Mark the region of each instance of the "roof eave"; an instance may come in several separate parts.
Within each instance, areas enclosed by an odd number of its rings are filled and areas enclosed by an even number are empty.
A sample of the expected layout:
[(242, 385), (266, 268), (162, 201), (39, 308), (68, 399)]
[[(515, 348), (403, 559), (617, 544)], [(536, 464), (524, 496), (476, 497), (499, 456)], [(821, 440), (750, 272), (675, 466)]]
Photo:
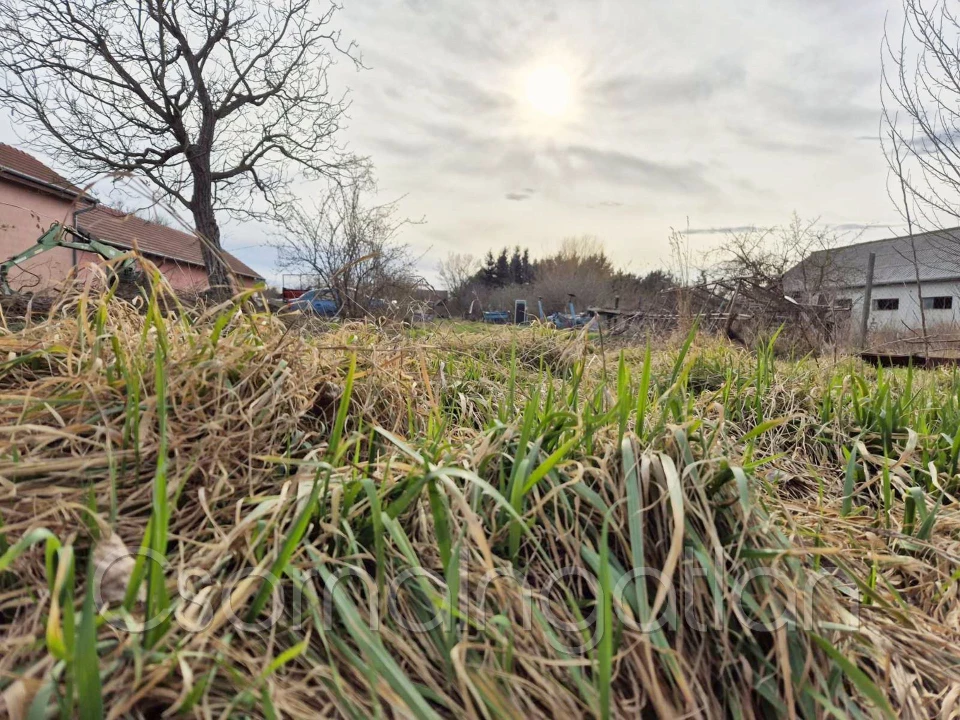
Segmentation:
[[(137, 247), (137, 251), (146, 256), (167, 260), (197, 268), (204, 269), (203, 265), (177, 256), (142, 250)], [(88, 228), (80, 228), (99, 241), (125, 251), (134, 249), (133, 245), (110, 239), (105, 238), (99, 235), (94, 231)], [(239, 276), (257, 281), (264, 281), (263, 277), (235, 270), (231, 267), (230, 270)]]
[[(872, 287), (909, 286), (916, 286), (916, 280), (896, 280), (876, 281), (872, 283)], [(930, 278), (922, 278), (920, 282), (921, 285), (932, 283), (955, 282), (960, 283), (960, 276), (950, 276)], [(840, 288), (846, 290), (862, 289), (865, 288), (865, 283), (858, 283), (860, 284), (845, 285)]]
[(75, 190), (37, 178), (9, 167), (0, 166), (0, 176), (19, 184), (43, 191), (53, 195), (69, 199), (78, 199), (93, 203), (97, 202), (95, 198), (81, 190)]

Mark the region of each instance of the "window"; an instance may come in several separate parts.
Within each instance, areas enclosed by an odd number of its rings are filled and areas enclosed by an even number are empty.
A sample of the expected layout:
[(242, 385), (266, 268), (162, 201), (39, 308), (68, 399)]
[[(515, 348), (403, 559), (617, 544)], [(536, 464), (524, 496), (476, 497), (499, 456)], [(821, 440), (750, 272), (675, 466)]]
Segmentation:
[(926, 310), (947, 310), (952, 309), (953, 296), (934, 296), (923, 298), (923, 308)]
[(835, 308), (839, 310), (851, 310), (853, 305), (852, 299), (848, 298), (839, 298), (835, 300)]
[(873, 300), (873, 310), (880, 311), (894, 311), (899, 309), (899, 298), (878, 298)]

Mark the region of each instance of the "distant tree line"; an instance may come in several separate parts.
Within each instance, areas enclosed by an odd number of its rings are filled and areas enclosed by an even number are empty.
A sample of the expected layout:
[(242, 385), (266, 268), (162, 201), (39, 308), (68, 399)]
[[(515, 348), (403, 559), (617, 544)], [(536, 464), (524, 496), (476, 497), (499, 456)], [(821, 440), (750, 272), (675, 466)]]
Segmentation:
[(519, 246), (487, 252), (481, 262), (469, 255), (452, 253), (439, 266), (440, 278), (451, 296), (449, 302), (451, 311), (465, 313), (472, 307), (475, 313), (482, 309), (512, 309), (515, 299), (526, 299), (534, 312), (536, 300), (541, 299), (546, 313), (566, 309), (571, 294), (578, 309), (594, 306), (613, 306), (618, 297), (623, 309), (650, 309), (674, 302), (670, 290), (678, 284), (669, 272), (656, 270), (643, 274), (636, 274), (614, 266), (600, 240), (590, 235), (564, 239), (558, 250), (544, 257), (532, 260), (530, 249)]
[(521, 249), (517, 245), (508, 257), (508, 248), (503, 248), (495, 258), (492, 250), (487, 252), (483, 264), (475, 276), (475, 280), (487, 289), (500, 288), (510, 285), (522, 285), (531, 283), (535, 278), (535, 269), (531, 263), (529, 249)]

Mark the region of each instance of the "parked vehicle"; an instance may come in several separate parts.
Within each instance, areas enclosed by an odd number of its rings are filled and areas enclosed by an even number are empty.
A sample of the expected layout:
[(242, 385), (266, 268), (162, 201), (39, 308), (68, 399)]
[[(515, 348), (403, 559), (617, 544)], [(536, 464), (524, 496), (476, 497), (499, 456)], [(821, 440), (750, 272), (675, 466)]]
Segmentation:
[(294, 310), (298, 310), (305, 313), (311, 313), (323, 317), (335, 317), (340, 313), (341, 305), (337, 292), (329, 288), (308, 290), (289, 301), (289, 307)]

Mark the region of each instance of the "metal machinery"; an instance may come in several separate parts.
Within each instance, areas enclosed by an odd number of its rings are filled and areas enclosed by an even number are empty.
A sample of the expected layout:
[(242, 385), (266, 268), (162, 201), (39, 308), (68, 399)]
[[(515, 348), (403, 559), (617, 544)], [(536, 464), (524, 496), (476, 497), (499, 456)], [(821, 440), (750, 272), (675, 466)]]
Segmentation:
[[(58, 247), (96, 254), (108, 260), (114, 260), (125, 252), (99, 241), (78, 229), (55, 222), (32, 246), (8, 259), (0, 264), (0, 294), (9, 295), (17, 294), (9, 284), (8, 275), (11, 270), (31, 258)], [(129, 258), (114, 269), (118, 275), (132, 272), (135, 266), (135, 259)]]

